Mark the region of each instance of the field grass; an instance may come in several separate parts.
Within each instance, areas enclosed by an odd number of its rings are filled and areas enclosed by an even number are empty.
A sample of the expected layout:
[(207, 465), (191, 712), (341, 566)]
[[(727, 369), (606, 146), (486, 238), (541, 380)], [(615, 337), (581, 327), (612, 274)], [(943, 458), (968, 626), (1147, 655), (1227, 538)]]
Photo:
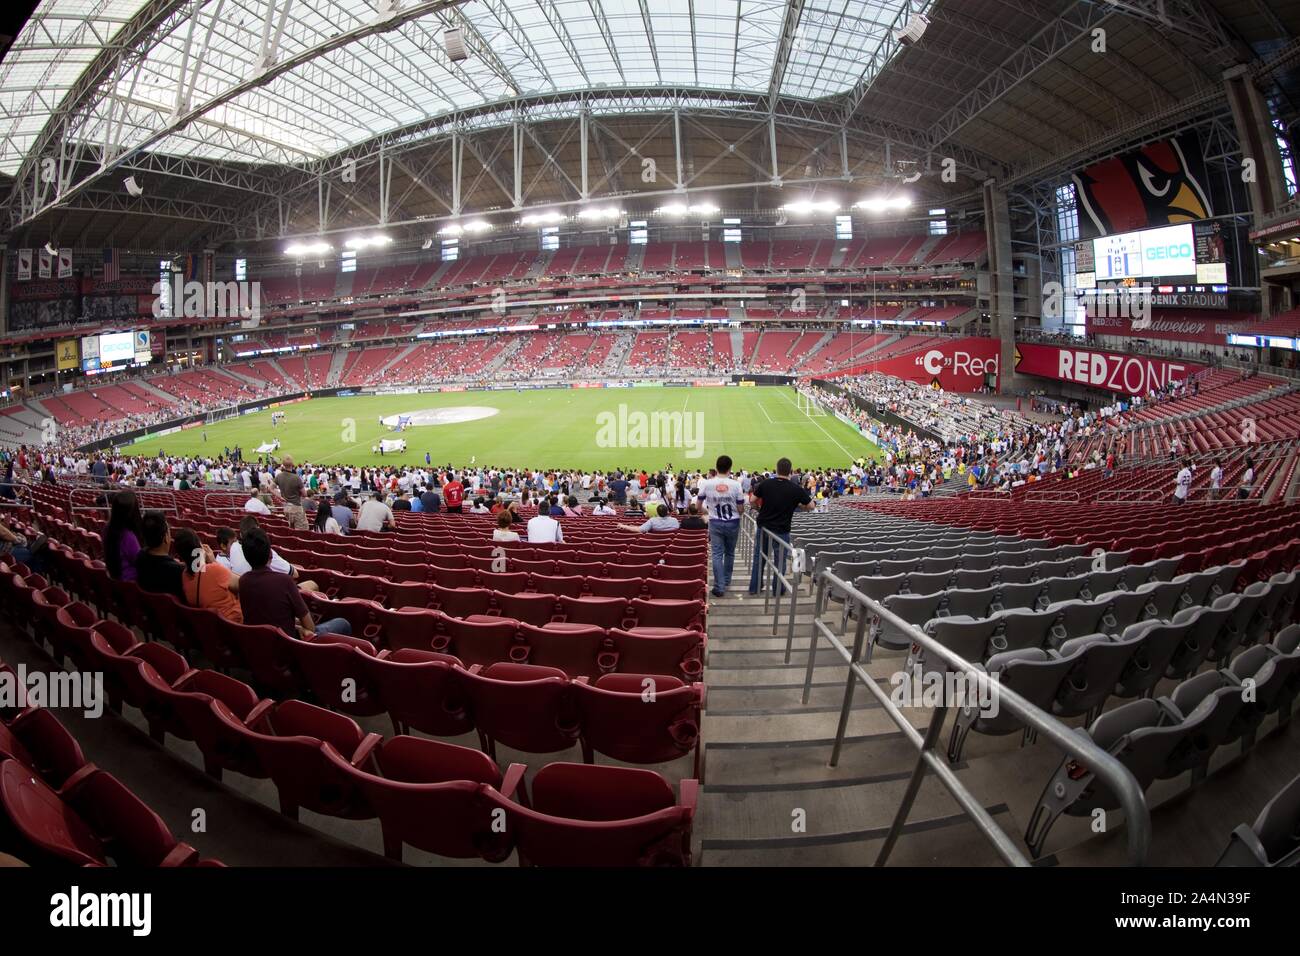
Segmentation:
[[(260, 444), (280, 439), (280, 455), (291, 454), (297, 463), (368, 465), (387, 462), (423, 463), (427, 451), (434, 463), (489, 466), (598, 469), (679, 467), (707, 469), (722, 452), (731, 455), (739, 469), (772, 468), (779, 457), (789, 456), (797, 468), (847, 466), (854, 458), (876, 456), (877, 447), (832, 415), (810, 417), (796, 406), (794, 389), (786, 387), (711, 387), (457, 392), (453, 393), (325, 398), (283, 406), (287, 421), (273, 428), (269, 410), (125, 446), (127, 454), (219, 454), (238, 443), (248, 460)], [(428, 409), (449, 409), (482, 405), (498, 410), (493, 416), (459, 423), (411, 427), (399, 435), (380, 424), (379, 418)], [(382, 438), (406, 438), (406, 454), (373, 455), (371, 448)]]

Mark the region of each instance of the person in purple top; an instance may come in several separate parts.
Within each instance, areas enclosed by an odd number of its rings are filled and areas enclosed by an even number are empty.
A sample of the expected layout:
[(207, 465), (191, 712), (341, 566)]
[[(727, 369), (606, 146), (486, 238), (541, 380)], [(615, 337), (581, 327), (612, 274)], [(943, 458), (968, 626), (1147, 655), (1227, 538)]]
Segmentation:
[(103, 535), (104, 561), (111, 578), (126, 581), (137, 581), (136, 559), (141, 550), (142, 526), (143, 517), (136, 494), (125, 489), (110, 496), (110, 517)]

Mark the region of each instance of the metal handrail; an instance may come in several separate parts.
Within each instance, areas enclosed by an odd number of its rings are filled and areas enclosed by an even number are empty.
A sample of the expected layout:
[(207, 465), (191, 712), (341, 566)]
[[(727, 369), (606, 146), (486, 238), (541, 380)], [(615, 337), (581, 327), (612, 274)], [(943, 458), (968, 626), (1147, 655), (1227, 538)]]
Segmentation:
[[(866, 644), (869, 615), (874, 627), (883, 621), (898, 629), (932, 660), (936, 659), (973, 679), (980, 690), (988, 690), (1029, 728), (1087, 766), (1114, 794), (1124, 811), (1130, 864), (1138, 866), (1145, 864), (1151, 841), (1151, 821), (1143, 790), (1125, 766), (1083, 734), (1073, 730), (991, 677), (986, 671), (954, 653), (936, 639), (828, 570), (817, 576), (817, 596), (802, 701), (809, 703), (819, 635), (824, 637), (848, 666), (845, 692), (830, 763), (837, 766), (851, 712), (856, 680), (863, 683), (919, 754), (916, 765), (875, 864), (884, 865), (905, 824), (927, 770), (931, 770), (1007, 864), (1029, 867), (1030, 861), (934, 749), (951, 708), (948, 701), (937, 707), (924, 736), (906, 718), (899, 707), (862, 666), (864, 649), (869, 662), (871, 646)], [(846, 647), (822, 619), (828, 591), (837, 593), (846, 605), (857, 604), (857, 626), (852, 650)]]
[[(786, 632), (785, 664), (791, 660), (798, 607), (798, 590), (802, 577), (802, 572), (796, 569), (794, 544), (785, 542), (767, 528), (758, 528), (756, 518), (750, 514), (746, 514), (742, 527), (742, 537), (746, 542), (751, 576), (755, 547), (759, 549), (758, 559), (760, 563), (760, 584), (764, 599), (763, 615), (772, 614), (772, 635), (777, 637), (782, 610), (782, 595), (774, 594), (778, 580), (789, 596)], [(784, 551), (784, 565), (789, 573), (782, 572), (776, 558), (778, 545)], [(769, 542), (766, 549), (759, 544), (763, 541)]]

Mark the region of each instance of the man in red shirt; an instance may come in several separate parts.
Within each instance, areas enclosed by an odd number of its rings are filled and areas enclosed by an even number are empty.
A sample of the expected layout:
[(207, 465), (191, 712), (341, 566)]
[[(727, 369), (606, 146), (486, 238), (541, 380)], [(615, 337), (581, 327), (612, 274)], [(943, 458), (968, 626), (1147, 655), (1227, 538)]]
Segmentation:
[(455, 473), (449, 472), (447, 476), (447, 482), (442, 490), (447, 513), (461, 513), (464, 493), (464, 488), (462, 483), (456, 479)]

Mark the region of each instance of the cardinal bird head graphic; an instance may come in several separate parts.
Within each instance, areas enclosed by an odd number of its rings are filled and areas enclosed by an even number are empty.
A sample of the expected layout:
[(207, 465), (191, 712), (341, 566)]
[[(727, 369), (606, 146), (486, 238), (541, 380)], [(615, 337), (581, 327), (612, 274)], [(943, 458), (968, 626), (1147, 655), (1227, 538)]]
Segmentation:
[(1090, 218), (1099, 236), (1207, 219), (1211, 214), (1210, 202), (1204, 189), (1189, 167), (1185, 151), (1177, 140), (1165, 140), (1094, 165), (1075, 175), (1074, 179), (1082, 214)]

